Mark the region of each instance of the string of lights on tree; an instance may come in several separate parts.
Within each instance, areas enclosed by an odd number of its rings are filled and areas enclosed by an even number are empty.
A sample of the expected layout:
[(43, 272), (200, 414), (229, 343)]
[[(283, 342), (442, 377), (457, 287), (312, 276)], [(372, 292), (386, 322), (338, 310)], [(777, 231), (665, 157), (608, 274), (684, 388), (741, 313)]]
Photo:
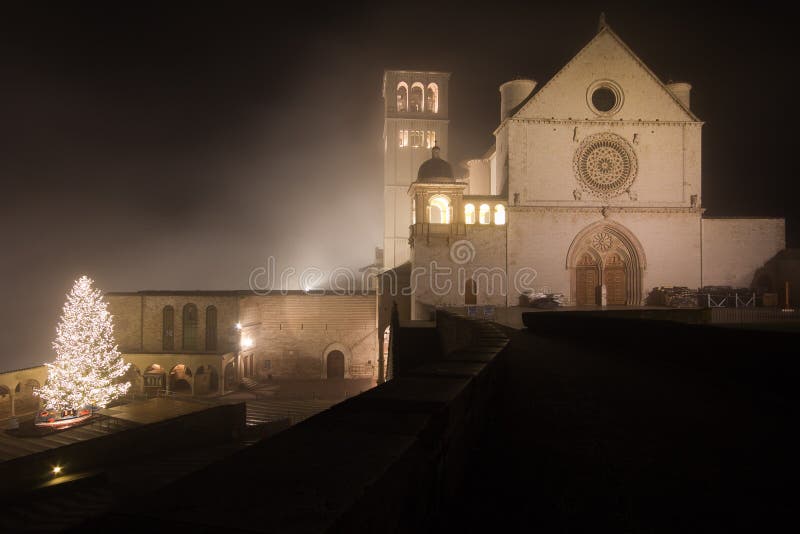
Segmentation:
[(130, 382), (122, 381), (129, 367), (123, 360), (114, 340), (112, 317), (102, 296), (101, 291), (92, 287), (93, 281), (85, 275), (75, 282), (64, 306), (53, 347), (56, 353), (56, 361), (48, 365), (48, 380), (38, 393), (48, 410), (71, 410), (86, 406), (104, 408), (113, 400), (125, 394), (130, 386)]

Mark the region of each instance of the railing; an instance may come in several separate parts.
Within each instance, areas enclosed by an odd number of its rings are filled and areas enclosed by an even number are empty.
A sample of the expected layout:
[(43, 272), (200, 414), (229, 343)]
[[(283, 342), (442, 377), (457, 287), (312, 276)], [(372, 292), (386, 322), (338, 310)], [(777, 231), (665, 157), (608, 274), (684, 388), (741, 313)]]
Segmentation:
[(716, 307), (711, 309), (711, 320), (712, 324), (733, 324), (756, 323), (800, 321), (800, 311), (783, 311), (778, 309), (756, 308), (751, 307), (743, 308)]
[[(732, 307), (739, 308), (754, 308), (756, 305), (756, 296), (754, 292), (746, 299), (740, 297), (738, 293), (723, 295), (713, 295), (709, 293), (705, 295), (707, 298), (707, 307), (712, 308), (728, 308)], [(729, 299), (732, 299), (733, 306), (729, 306)]]
[(369, 378), (374, 376), (375, 372), (375, 367), (371, 364), (355, 364), (350, 366), (349, 373), (351, 377), (360, 377)]

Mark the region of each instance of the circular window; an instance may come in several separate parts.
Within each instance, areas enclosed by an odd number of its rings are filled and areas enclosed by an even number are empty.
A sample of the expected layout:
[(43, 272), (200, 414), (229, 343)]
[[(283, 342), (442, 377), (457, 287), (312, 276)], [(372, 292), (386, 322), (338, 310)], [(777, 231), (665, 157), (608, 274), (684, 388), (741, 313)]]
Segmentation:
[(583, 189), (601, 198), (609, 198), (617, 195), (629, 188), (636, 176), (637, 170), (637, 162), (636, 157), (630, 145), (620, 136), (609, 133), (601, 133), (587, 137), (581, 144), (576, 153), (574, 160), (574, 168), (576, 177)]
[(612, 90), (606, 87), (601, 87), (592, 92), (592, 103), (597, 110), (604, 112), (609, 112), (615, 107), (616, 101), (616, 96)]
[(587, 95), (587, 103), (594, 112), (601, 115), (610, 115), (615, 113), (621, 108), (623, 99), (623, 94), (619, 85), (609, 80), (600, 80), (595, 82), (588, 88)]

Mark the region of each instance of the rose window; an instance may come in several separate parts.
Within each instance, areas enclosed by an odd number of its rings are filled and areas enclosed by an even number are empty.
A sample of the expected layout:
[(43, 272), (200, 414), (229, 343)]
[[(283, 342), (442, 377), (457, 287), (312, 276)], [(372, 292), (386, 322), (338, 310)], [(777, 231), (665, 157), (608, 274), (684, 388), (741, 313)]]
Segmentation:
[(580, 146), (575, 156), (574, 165), (576, 176), (583, 189), (601, 198), (609, 198), (617, 195), (629, 188), (636, 176), (637, 168), (636, 158), (630, 145), (622, 137), (608, 133), (602, 133), (587, 137)]

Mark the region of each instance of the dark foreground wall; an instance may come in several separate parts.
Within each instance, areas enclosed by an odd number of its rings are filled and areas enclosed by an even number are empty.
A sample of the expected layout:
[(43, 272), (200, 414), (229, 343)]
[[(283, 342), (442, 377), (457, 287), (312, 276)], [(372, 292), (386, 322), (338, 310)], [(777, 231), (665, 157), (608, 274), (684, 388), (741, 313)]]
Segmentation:
[[(107, 524), (127, 524), (131, 529), (156, 524), (162, 529), (233, 530), (276, 532), (409, 532), (421, 531), (463, 479), (466, 454), (484, 426), (498, 391), (500, 364), (509, 340), (492, 325), (441, 315), (437, 326), (442, 342), (438, 356), (384, 384), (348, 400), (277, 435), (190, 476), (152, 495), (152, 502), (170, 502), (170, 506), (119, 510), (83, 526), (100, 529)], [(455, 331), (469, 332), (470, 345), (462, 348), (449, 337)]]
[(614, 346), (619, 347), (619, 356), (646, 359), (699, 374), (735, 380), (754, 390), (774, 393), (785, 396), (794, 396), (800, 364), (796, 356), (800, 343), (800, 334), (791, 332), (749, 330), (703, 324), (688, 324), (676, 322), (671, 310), (664, 310), (662, 317), (659, 310), (649, 310), (646, 318), (640, 318), (637, 313), (604, 315), (600, 312), (539, 312), (523, 314), (523, 321), (528, 329), (539, 335), (570, 338), (590, 350), (599, 346), (613, 350)]
[(69, 472), (76, 473), (87, 470), (99, 469), (123, 461), (151, 454), (164, 454), (187, 448), (227, 441), (242, 433), (245, 422), (245, 403), (212, 407), (156, 423), (129, 428), (91, 439), (17, 458), (0, 464), (0, 480), (6, 481), (0, 488), (0, 495), (5, 498), (10, 496), (27, 499), (25, 491), (52, 478), (51, 467), (57, 465), (68, 466)]

